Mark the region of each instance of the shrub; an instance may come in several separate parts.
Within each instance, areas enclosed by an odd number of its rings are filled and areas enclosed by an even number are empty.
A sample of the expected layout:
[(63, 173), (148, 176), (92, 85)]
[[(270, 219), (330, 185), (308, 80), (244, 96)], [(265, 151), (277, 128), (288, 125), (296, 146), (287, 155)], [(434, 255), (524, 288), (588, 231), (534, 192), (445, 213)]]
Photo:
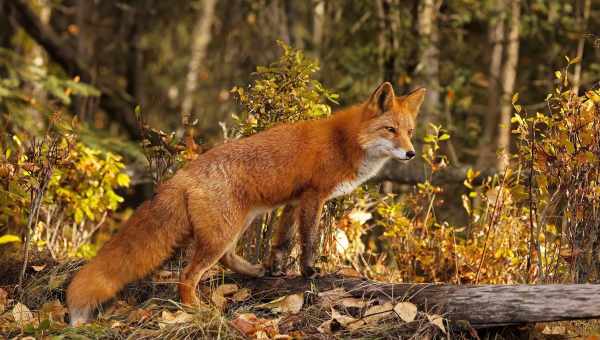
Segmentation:
[(582, 96), (578, 96), (569, 89), (568, 74), (569, 63), (564, 70), (555, 72), (559, 86), (546, 97), (547, 110), (530, 115), (522, 109), (520, 105), (515, 105), (516, 112), (513, 121), (518, 142), (517, 164), (525, 173), (517, 185), (521, 192), (526, 192), (528, 199), (522, 211), (528, 220), (531, 234), (530, 240), (540, 279), (552, 281), (557, 279), (557, 273), (566, 264), (571, 281), (583, 282), (600, 279), (600, 111), (600, 90), (589, 90)]
[[(48, 74), (44, 68), (24, 61), (18, 54), (0, 48), (0, 68), (6, 75), (0, 82), (0, 109), (4, 111), (0, 119), (7, 128), (0, 141), (0, 233), (7, 244), (29, 239), (39, 249), (47, 249), (54, 258), (77, 255), (86, 257), (94, 254), (94, 248), (89, 242), (93, 232), (102, 226), (110, 212), (115, 210), (123, 199), (115, 191), (117, 187), (129, 186), (129, 178), (123, 171), (124, 165), (119, 156), (107, 151), (91, 147), (80, 140), (77, 120), (69, 115), (67, 107), (73, 95), (96, 96), (100, 93), (90, 86), (73, 79)], [(31, 116), (40, 118), (33, 126)]]
[(266, 129), (279, 122), (290, 122), (327, 116), (331, 113), (331, 107), (326, 103), (331, 102), (335, 103), (338, 96), (329, 90), (313, 77), (319, 69), (318, 63), (314, 60), (305, 57), (301, 51), (293, 49), (281, 41), (277, 41), (283, 53), (278, 60), (268, 66), (259, 66), (254, 74), (255, 80), (248, 88), (235, 87), (231, 90), (236, 96), (242, 108), (241, 112), (233, 117), (235, 122), (231, 137), (246, 136)]

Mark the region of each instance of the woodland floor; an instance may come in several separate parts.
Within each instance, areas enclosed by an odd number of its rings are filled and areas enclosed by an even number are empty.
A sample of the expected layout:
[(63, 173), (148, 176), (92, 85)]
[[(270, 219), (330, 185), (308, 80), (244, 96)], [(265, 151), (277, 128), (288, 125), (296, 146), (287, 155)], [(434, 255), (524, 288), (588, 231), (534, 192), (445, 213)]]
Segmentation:
[[(341, 288), (318, 292), (308, 290), (302, 293), (276, 292), (255, 294), (246, 281), (215, 268), (205, 279), (198, 290), (207, 305), (196, 308), (190, 308), (180, 305), (177, 298), (176, 283), (181, 264), (172, 261), (147, 278), (131, 284), (115, 299), (102, 308), (96, 321), (86, 326), (71, 328), (67, 326), (68, 314), (65, 304), (65, 289), (72, 274), (80, 268), (82, 261), (60, 263), (44, 260), (34, 260), (28, 268), (26, 281), (22, 293), (17, 288), (20, 265), (3, 263), (0, 267), (0, 338), (89, 339), (144, 339), (167, 338), (245, 339), (249, 338), (268, 339), (290, 339), (305, 338), (314, 339), (349, 338), (380, 339), (384, 338), (429, 339), (441, 338), (464, 339), (575, 339), (600, 340), (600, 323), (596, 321), (576, 321), (476, 330), (464, 325), (451, 325), (441, 316), (419, 310), (410, 303), (387, 304), (380, 301), (350, 297)], [(353, 275), (352, 269), (343, 273)]]

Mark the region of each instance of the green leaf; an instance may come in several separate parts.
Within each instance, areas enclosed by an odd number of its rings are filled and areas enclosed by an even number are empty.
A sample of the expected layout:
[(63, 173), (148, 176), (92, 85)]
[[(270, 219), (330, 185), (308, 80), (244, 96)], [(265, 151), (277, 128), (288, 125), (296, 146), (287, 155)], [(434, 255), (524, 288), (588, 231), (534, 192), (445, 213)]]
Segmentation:
[(514, 105), (514, 107), (517, 113), (521, 113), (522, 109), (521, 105)]
[(32, 324), (28, 324), (23, 327), (23, 329), (24, 333), (29, 334), (35, 334), (36, 330), (35, 326)]
[(511, 101), (513, 105), (518, 101), (519, 97), (519, 93), (518, 92), (516, 93), (512, 96), (512, 101)]
[(130, 182), (130, 178), (127, 174), (123, 173), (119, 173), (117, 176), (116, 180), (118, 185), (122, 187), (129, 187)]
[(76, 222), (79, 223), (83, 220), (84, 215), (82, 210), (80, 208), (76, 208), (75, 210), (74, 217)]
[(19, 236), (17, 235), (10, 234), (7, 234), (0, 236), (0, 245), (4, 244), (17, 242), (21, 242), (21, 240)]
[(564, 144), (567, 150), (570, 154), (573, 154), (575, 150), (575, 148), (573, 144), (570, 140), (566, 140), (565, 139)]
[(555, 71), (555, 73), (554, 74), (557, 79), (562, 79), (562, 75), (561, 71)]
[(580, 62), (582, 58), (579, 56), (571, 60), (568, 60), (568, 64), (570, 65), (575, 64)]
[(39, 326), (37, 328), (38, 331), (47, 330), (50, 328), (50, 320), (48, 319), (44, 319), (44, 320), (40, 322)]

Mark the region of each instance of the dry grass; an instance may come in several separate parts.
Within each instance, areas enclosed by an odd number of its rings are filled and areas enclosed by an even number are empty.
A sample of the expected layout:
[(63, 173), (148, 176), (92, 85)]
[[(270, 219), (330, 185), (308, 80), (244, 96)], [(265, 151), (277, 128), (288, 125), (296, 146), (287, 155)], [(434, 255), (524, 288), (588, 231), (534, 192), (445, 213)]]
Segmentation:
[[(422, 316), (412, 323), (404, 323), (397, 316), (391, 315), (377, 322), (365, 324), (358, 329), (351, 331), (338, 324), (331, 327), (331, 332), (324, 332), (318, 328), (331, 319), (332, 307), (316, 296), (311, 299), (305, 299), (302, 310), (298, 313), (278, 313), (262, 306), (266, 301), (253, 295), (241, 302), (230, 301), (223, 311), (212, 304), (191, 309), (178, 303), (174, 279), (180, 266), (169, 263), (154, 276), (127, 286), (116, 299), (102, 307), (95, 322), (78, 328), (68, 327), (65, 306), (65, 290), (71, 277), (82, 265), (82, 261), (72, 261), (59, 264), (40, 264), (39, 271), (31, 270), (21, 297), (13, 283), (2, 287), (9, 294), (0, 317), (0, 334), (9, 338), (31, 335), (35, 337), (58, 336), (62, 338), (119, 339), (238, 339), (265, 335), (272, 338), (276, 335), (280, 337), (337, 338), (393, 339), (404, 338), (419, 339), (425, 337), (434, 338), (442, 334)], [(262, 334), (245, 334), (231, 324), (240, 314), (253, 314), (271, 328), (266, 327)], [(13, 316), (12, 309), (17, 303), (22, 303), (31, 310), (34, 319), (27, 325), (19, 325)], [(199, 291), (205, 300), (210, 302), (210, 296), (223, 281), (223, 276), (218, 273), (205, 281)], [(342, 311), (360, 320), (364, 310)], [(172, 277), (163, 277), (172, 269)]]

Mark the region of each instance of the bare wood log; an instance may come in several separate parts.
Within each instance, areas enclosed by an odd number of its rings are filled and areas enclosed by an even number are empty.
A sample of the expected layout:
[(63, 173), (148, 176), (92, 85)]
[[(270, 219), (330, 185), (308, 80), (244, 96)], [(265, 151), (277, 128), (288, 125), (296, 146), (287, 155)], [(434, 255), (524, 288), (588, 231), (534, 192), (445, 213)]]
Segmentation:
[(333, 274), (329, 274), (312, 281), (299, 277), (248, 279), (232, 278), (239, 284), (252, 290), (253, 296), (262, 299), (269, 299), (293, 293), (311, 291), (325, 291), (341, 287), (353, 296), (360, 298), (377, 298), (386, 301), (409, 301), (419, 306), (419, 309), (442, 314), (450, 321), (468, 321), (474, 328), (480, 328), (541, 322), (583, 319), (600, 318), (600, 285), (555, 284), (551, 285), (482, 285), (474, 286), (468, 285), (428, 284), (404, 284), (382, 283), (354, 277), (346, 277)]
[[(77, 53), (69, 46), (49, 27), (41, 22), (37, 16), (29, 7), (25, 0), (13, 0), (4, 2), (2, 9), (11, 14), (18, 25), (22, 28), (39, 44), (44, 48), (51, 58), (57, 63), (71, 76), (79, 76), (84, 81), (88, 81), (92, 78), (84, 61), (77, 58)], [(110, 84), (115, 82), (110, 79), (101, 79), (96, 85), (102, 93), (100, 101), (100, 106), (113, 120), (118, 122), (130, 136), (139, 139), (140, 133), (137, 127), (137, 122), (133, 114), (133, 110), (134, 106), (129, 95), (115, 88)]]

